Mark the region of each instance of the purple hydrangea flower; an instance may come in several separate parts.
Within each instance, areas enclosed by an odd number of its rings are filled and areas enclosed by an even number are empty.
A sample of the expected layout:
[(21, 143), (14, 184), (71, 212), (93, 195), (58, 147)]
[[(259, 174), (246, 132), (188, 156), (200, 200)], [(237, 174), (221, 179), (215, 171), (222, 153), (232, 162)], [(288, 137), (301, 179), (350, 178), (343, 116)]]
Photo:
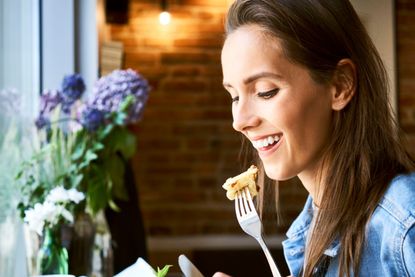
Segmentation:
[(42, 114), (40, 114), (38, 118), (35, 120), (35, 124), (38, 130), (42, 130), (41, 129), (46, 127), (47, 129), (50, 128), (50, 122), (49, 118)]
[(96, 107), (85, 106), (81, 113), (80, 121), (83, 126), (89, 131), (93, 131), (97, 130), (104, 120), (104, 113), (101, 111), (95, 108)]
[(45, 90), (44, 92), (43, 90), (40, 100), (40, 114), (45, 115), (49, 115), (51, 111), (53, 111), (60, 103), (61, 105), (62, 100), (60, 91), (56, 90)]
[(45, 90), (44, 92), (43, 90), (40, 100), (40, 109), (38, 118), (34, 121), (36, 126), (39, 130), (45, 127), (49, 127), (50, 125), (50, 114), (60, 103), (61, 105), (62, 99), (60, 93), (58, 90)]
[(103, 112), (107, 115), (119, 111), (120, 105), (125, 99), (127, 96), (131, 95), (135, 98), (128, 111), (128, 115), (125, 121), (125, 124), (133, 123), (137, 121), (141, 118), (145, 104), (148, 98), (149, 88), (148, 81), (132, 69), (126, 70), (115, 70), (110, 74), (101, 78), (95, 83), (89, 103), (89, 105)]
[(71, 108), (71, 107), (76, 100), (80, 99), (80, 98), (85, 90), (85, 84), (83, 79), (80, 74), (72, 74), (64, 77), (62, 84), (62, 89), (61, 93), (62, 101), (62, 109), (65, 113), (69, 113)]

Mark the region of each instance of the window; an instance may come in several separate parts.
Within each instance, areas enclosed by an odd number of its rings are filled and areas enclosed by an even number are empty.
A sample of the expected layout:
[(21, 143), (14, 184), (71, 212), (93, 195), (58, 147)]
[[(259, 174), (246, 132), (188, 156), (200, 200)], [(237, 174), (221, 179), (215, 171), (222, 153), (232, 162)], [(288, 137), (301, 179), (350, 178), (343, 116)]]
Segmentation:
[(4, 0), (0, 2), (0, 63), (0, 89), (15, 89), (22, 94), (23, 109), (27, 116), (33, 116), (36, 106), (36, 101), (39, 90), (39, 29), (38, 0), (29, 1), (21, 0)]
[(0, 152), (2, 156), (0, 160), (0, 231), (3, 235), (0, 239), (0, 276), (27, 276), (26, 268), (26, 256), (21, 222), (18, 217), (16, 207), (16, 192), (12, 186), (14, 174), (23, 154), (30, 155), (30, 151), (26, 151), (29, 147), (22, 147), (24, 140), (30, 141), (32, 136), (19, 134), (17, 139), (6, 139), (16, 130), (25, 130), (27, 126), (32, 127), (34, 119), (37, 115), (39, 96), (43, 88), (58, 89), (64, 75), (77, 72), (82, 74), (89, 89), (98, 76), (98, 39), (96, 27), (96, 1), (72, 0), (0, 0), (0, 91), (7, 89), (15, 89), (21, 101), (20, 112), (11, 113), (2, 108), (1, 95), (11, 96), (11, 93), (0, 93)]

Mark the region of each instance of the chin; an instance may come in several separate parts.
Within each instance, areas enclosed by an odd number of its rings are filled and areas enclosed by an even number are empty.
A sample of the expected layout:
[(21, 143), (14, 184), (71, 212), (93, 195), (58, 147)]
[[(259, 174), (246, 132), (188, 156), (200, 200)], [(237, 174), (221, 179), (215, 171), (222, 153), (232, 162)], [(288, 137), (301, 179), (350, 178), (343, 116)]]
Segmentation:
[(268, 165), (264, 164), (264, 167), (265, 173), (267, 176), (269, 178), (276, 181), (284, 181), (292, 178), (298, 175), (285, 169), (284, 167), (276, 165)]

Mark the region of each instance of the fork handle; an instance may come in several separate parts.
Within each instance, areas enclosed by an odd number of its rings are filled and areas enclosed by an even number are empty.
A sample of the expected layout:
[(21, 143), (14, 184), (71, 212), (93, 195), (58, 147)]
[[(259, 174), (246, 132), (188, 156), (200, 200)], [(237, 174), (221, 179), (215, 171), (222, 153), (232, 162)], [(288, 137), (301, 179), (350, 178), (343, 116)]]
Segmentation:
[(260, 245), (265, 255), (271, 270), (273, 277), (281, 277), (281, 275), (271, 254), (262, 237), (261, 236), (256, 238)]

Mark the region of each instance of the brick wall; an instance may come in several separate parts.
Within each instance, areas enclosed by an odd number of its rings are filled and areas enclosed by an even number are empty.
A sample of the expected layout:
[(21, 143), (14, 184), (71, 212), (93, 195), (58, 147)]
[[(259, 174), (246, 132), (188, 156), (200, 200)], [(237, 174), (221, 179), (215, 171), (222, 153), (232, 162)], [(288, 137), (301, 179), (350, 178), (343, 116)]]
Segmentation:
[(415, 156), (415, 1), (413, 0), (396, 0), (397, 40), (398, 62), (398, 82), (399, 104), (399, 115), (400, 123), (407, 141), (407, 147), (414, 158)]
[[(106, 25), (106, 39), (122, 41), (125, 48), (125, 67), (137, 70), (150, 81), (153, 88), (142, 120), (135, 128), (138, 140), (138, 152), (134, 160), (134, 166), (147, 233), (152, 236), (156, 236), (241, 233), (235, 218), (233, 204), (227, 200), (221, 186), (226, 179), (240, 172), (241, 168), (238, 159), (240, 144), (240, 136), (231, 128), (230, 98), (221, 85), (222, 79), (220, 60), (220, 52), (223, 41), (223, 30), (224, 14), (229, 1), (219, 0), (191, 0), (169, 1), (169, 9), (172, 15), (172, 22), (167, 26), (163, 26), (158, 23), (159, 6), (156, 1), (142, 0), (130, 0), (129, 24), (125, 25)], [(298, 184), (281, 191), (288, 199), (293, 199), (302, 189)], [(288, 213), (292, 218), (301, 206), (301, 201), (296, 205), (290, 205)], [(275, 233), (276, 227), (272, 226), (269, 231)]]
[[(232, 203), (227, 201), (221, 186), (226, 178), (240, 172), (238, 157), (240, 138), (231, 128), (230, 100), (221, 85), (222, 79), (220, 63), (220, 51), (222, 43), (224, 13), (229, 1), (217, 0), (183, 0), (169, 1), (173, 21), (167, 26), (161, 26), (158, 22), (159, 9), (157, 1), (143, 0), (131, 0), (128, 25), (106, 25), (107, 39), (122, 41), (125, 47), (125, 67), (136, 69), (149, 80), (153, 89), (142, 120), (135, 128), (138, 140), (138, 152), (134, 160), (134, 166), (147, 233), (152, 236), (171, 236), (209, 234), (242, 234), (236, 222)], [(399, 117), (407, 138), (410, 151), (415, 154), (415, 50), (415, 0), (397, 0), (397, 26)], [(281, 192), (284, 203), (285, 224), (277, 231), (282, 232), (302, 206), (306, 192), (295, 180), (292, 183), (282, 186)], [(273, 225), (266, 228), (272, 233), (278, 230)]]

